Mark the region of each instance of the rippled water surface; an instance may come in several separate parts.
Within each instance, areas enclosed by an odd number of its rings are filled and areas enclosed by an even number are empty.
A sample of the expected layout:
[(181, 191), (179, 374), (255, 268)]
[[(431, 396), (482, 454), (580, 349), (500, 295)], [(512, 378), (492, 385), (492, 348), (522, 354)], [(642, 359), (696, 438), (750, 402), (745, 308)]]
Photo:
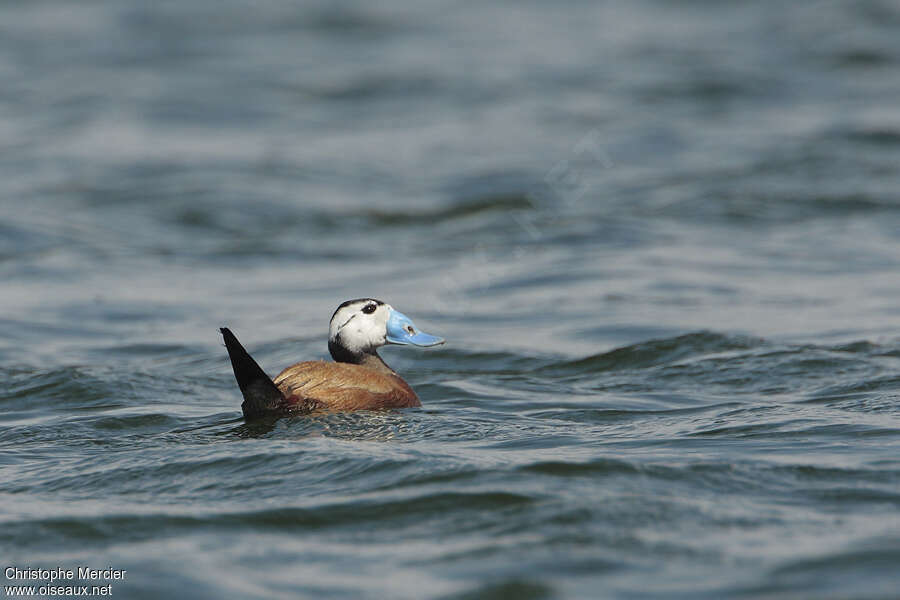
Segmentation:
[[(111, 591), (119, 598), (896, 598), (900, 596), (900, 10), (895, 2), (382, 2), (7, 2), (0, 5), (0, 556), (4, 567), (127, 569)], [(243, 422), (239, 394), (216, 328), (228, 324), (270, 374), (296, 360), (326, 357), (327, 320), (339, 301), (364, 295), (382, 298), (449, 343), (438, 349), (387, 348), (382, 355), (419, 392), (423, 408)]]

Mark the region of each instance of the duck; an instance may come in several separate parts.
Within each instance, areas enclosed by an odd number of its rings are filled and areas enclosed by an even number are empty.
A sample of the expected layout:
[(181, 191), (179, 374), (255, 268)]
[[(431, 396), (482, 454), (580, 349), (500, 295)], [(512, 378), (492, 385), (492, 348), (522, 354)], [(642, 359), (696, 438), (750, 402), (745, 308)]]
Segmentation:
[(328, 350), (334, 362), (320, 360), (299, 362), (284, 369), (272, 380), (227, 327), (220, 328), (238, 386), (243, 396), (242, 409), (245, 420), (278, 415), (417, 407), (422, 405), (413, 389), (379, 356), (377, 349), (389, 344), (428, 347), (444, 344), (445, 339), (418, 330), (410, 318), (383, 301), (372, 298), (359, 298), (342, 302), (333, 313), (329, 326)]

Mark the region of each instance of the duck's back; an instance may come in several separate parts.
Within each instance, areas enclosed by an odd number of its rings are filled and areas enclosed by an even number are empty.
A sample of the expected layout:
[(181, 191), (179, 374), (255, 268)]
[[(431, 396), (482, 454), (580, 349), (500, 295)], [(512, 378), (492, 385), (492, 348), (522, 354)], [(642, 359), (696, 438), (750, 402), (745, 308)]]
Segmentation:
[(398, 376), (381, 373), (363, 366), (353, 364), (321, 361), (309, 361), (298, 363), (286, 368), (273, 381), (290, 404), (298, 410), (358, 410), (412, 407), (421, 406), (419, 399), (409, 385)]

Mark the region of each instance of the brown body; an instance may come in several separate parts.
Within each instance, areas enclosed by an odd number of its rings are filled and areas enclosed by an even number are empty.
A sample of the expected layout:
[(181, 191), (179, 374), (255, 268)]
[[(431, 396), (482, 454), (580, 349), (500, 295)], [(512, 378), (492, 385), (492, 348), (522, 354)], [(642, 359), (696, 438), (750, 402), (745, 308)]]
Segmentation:
[(295, 364), (283, 370), (273, 381), (285, 399), (284, 411), (310, 412), (317, 410), (335, 411), (372, 410), (394, 408), (416, 407), (422, 406), (416, 394), (406, 382), (387, 368), (383, 370), (355, 364), (319, 361), (308, 361)]

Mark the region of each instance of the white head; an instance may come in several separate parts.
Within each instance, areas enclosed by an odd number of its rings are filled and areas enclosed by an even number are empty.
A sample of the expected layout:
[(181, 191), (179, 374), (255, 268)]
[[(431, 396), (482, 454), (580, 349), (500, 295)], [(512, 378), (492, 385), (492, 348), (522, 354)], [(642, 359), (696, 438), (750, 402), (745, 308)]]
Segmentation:
[(329, 342), (329, 349), (335, 360), (348, 362), (345, 354), (356, 355), (374, 353), (377, 348), (389, 344), (410, 344), (418, 346), (431, 346), (444, 343), (444, 339), (418, 331), (410, 319), (387, 304), (379, 300), (368, 298), (345, 301), (337, 308), (330, 321)]

